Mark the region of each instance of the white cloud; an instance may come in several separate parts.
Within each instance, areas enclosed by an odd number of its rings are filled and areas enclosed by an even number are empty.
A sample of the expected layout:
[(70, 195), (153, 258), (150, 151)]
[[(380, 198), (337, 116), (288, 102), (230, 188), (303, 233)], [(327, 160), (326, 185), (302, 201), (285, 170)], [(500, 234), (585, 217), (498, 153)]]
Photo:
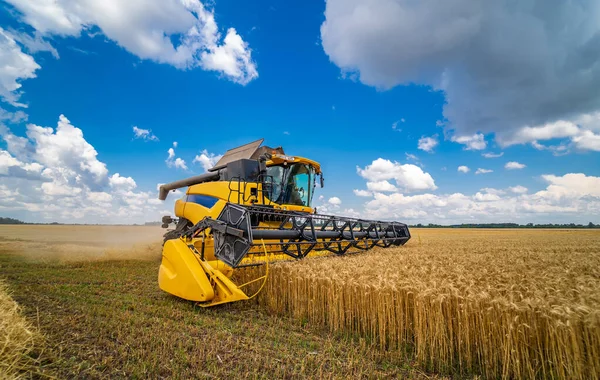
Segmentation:
[(0, 107), (0, 122), (5, 121), (16, 124), (27, 120), (28, 119), (28, 115), (22, 111), (20, 110), (19, 110), (15, 112), (10, 112)]
[(173, 142), (173, 147), (168, 149), (167, 154), (168, 152), (168, 156), (165, 162), (169, 168), (173, 168), (171, 167), (178, 169), (187, 170), (188, 168), (185, 161), (179, 157), (175, 158), (176, 154), (174, 148), (177, 147), (178, 143), (177, 142)]
[(501, 189), (491, 188), (484, 188), (480, 189), (480, 192), (486, 193), (494, 195), (501, 195), (506, 194), (506, 191)]
[(6, 215), (32, 221), (49, 222), (53, 221), (73, 223), (142, 223), (148, 221), (157, 221), (172, 205), (173, 199), (166, 205), (158, 200), (156, 192), (139, 191), (133, 178), (122, 176), (118, 173), (110, 174), (105, 163), (99, 160), (95, 148), (84, 138), (82, 130), (72, 125), (66, 117), (61, 114), (56, 128), (38, 126), (33, 124), (27, 125), (26, 137), (16, 136), (7, 128), (3, 128), (1, 135), (10, 147), (9, 151), (0, 149), (0, 192), (3, 196), (0, 200), (0, 207)]
[(504, 152), (501, 152), (496, 154), (489, 152), (488, 153), (484, 153), (481, 155), (485, 158), (498, 158), (503, 156)]
[(36, 77), (35, 71), (40, 67), (31, 56), (23, 52), (12, 36), (2, 28), (0, 26), (0, 98), (12, 105), (16, 107), (26, 107), (26, 105), (18, 101), (21, 95), (20, 89), (23, 84), (19, 83), (23, 80)]
[(159, 141), (158, 137), (153, 134), (151, 130), (139, 128), (136, 126), (133, 127), (134, 137), (136, 139), (141, 139), (147, 141)]
[(392, 130), (399, 132), (403, 131), (401, 130), (403, 129), (399, 128), (399, 123), (405, 123), (405, 120), (406, 119), (402, 118), (401, 119), (392, 123)]
[(15, 166), (19, 167), (23, 164), (20, 161), (15, 158), (11, 156), (9, 152), (2, 150), (0, 150), (0, 174), (2, 174), (7, 175), (10, 167), (15, 167)]
[(393, 185), (386, 180), (382, 180), (382, 181), (371, 182), (367, 182), (367, 189), (373, 192), (394, 192), (398, 190), (396, 186)]
[(343, 216), (351, 218), (357, 218), (357, 219), (362, 217), (362, 214), (352, 208), (347, 208), (349, 209), (345, 209), (339, 213), (342, 217)]
[(353, 191), (356, 196), (363, 197), (368, 197), (372, 196), (372, 192), (365, 190), (354, 189)]
[(504, 167), (509, 170), (522, 169), (526, 167), (526, 165), (518, 162), (512, 161), (507, 163), (506, 163)]
[[(536, 150), (549, 150), (555, 155), (560, 155), (568, 153), (571, 147), (582, 150), (600, 151), (600, 132), (600, 112), (588, 114), (582, 114), (570, 121), (564, 120), (559, 120), (554, 122), (532, 127), (528, 126), (522, 127), (514, 133), (509, 135), (503, 134), (499, 135), (497, 139), (502, 146), (507, 146), (521, 144), (531, 144)], [(557, 145), (544, 145), (538, 141), (556, 140), (554, 139), (567, 139)]]
[(410, 1), (380, 0), (327, 0), (325, 12), (325, 20), (321, 26), (322, 45), (330, 60), (348, 77), (358, 79), (364, 84), (382, 89), (412, 83), (428, 85), (444, 93), (445, 99), (443, 111), (445, 128), (456, 131), (457, 136), (470, 135), (477, 132), (499, 134), (508, 139), (523, 126), (542, 125), (562, 120), (573, 121), (580, 115), (600, 111), (600, 64), (600, 50), (598, 46), (600, 4), (597, 0), (565, 1), (546, 7), (534, 2), (449, 0), (441, 2), (436, 0)]
[(91, 201), (95, 203), (105, 204), (109, 204), (112, 202), (113, 198), (114, 197), (110, 194), (105, 192), (91, 192), (87, 193), (87, 198)]
[(137, 1), (103, 0), (85, 0), (77, 3), (69, 0), (44, 1), (24, 0), (8, 0), (22, 15), (22, 19), (43, 36), (68, 36), (77, 37), (84, 31), (94, 26), (98, 27), (105, 36), (139, 58), (172, 65), (181, 69), (189, 69), (199, 67), (217, 72), (232, 81), (244, 85), (258, 77), (256, 66), (251, 57), (251, 50), (234, 28), (229, 28), (223, 39), (216, 22), (214, 11), (205, 7), (199, 0), (159, 0)]
[(467, 173), (471, 170), (466, 166), (463, 165), (458, 167), (457, 171), (464, 173)]
[(177, 158), (173, 161), (172, 166), (175, 166), (173, 167), (177, 168), (184, 170), (187, 170), (187, 168), (186, 164), (184, 160), (180, 158)]
[(75, 175), (76, 181), (89, 187), (102, 186), (106, 184), (108, 171), (105, 164), (97, 159), (97, 150), (84, 139), (82, 130), (72, 125), (64, 115), (60, 115), (56, 130), (50, 127), (43, 127), (32, 124), (27, 125), (27, 138), (36, 146), (32, 158), (37, 162), (46, 167), (48, 171), (52, 171), (53, 175), (62, 177)]
[(572, 140), (576, 147), (582, 150), (590, 150), (600, 152), (600, 134), (596, 134), (589, 130), (582, 130), (579, 136), (574, 136)]
[(429, 190), (433, 190), (437, 189), (433, 179), (429, 173), (425, 173), (420, 167), (410, 164), (402, 164), (381, 158), (378, 158), (364, 168), (357, 167), (358, 174), (369, 182), (375, 182), (395, 180), (397, 187), (401, 190), (407, 192)]
[(435, 136), (427, 137), (423, 137), (419, 139), (418, 144), (418, 149), (428, 152), (432, 152), (433, 150), (439, 143), (437, 139), (437, 135), (433, 135)]
[(490, 169), (478, 168), (475, 173), (476, 174), (485, 174), (493, 172), (494, 171)]
[(509, 190), (514, 193), (519, 194), (523, 194), (528, 192), (528, 190), (527, 188), (520, 185), (516, 185), (518, 186), (510, 187), (509, 186)]
[(574, 122), (560, 120), (555, 122), (533, 127), (527, 126), (520, 128), (514, 133), (508, 136), (501, 136), (497, 139), (502, 146), (508, 146), (518, 144), (523, 144), (536, 142), (540, 140), (547, 140), (559, 138), (573, 137), (580, 133), (579, 127)]
[(328, 201), (329, 204), (334, 206), (338, 206), (342, 204), (342, 202), (339, 197), (334, 196), (334, 197), (329, 198)]
[(482, 223), (486, 222), (553, 223), (575, 222), (584, 223), (600, 221), (600, 177), (587, 176), (581, 173), (570, 173), (563, 176), (549, 175), (541, 176), (547, 185), (546, 189), (527, 195), (527, 189), (521, 186), (517, 186), (507, 189), (514, 194), (508, 195), (504, 190), (494, 189), (483, 189), (471, 196), (460, 193), (439, 195), (425, 194), (409, 196), (398, 193), (385, 194), (375, 193), (373, 199), (365, 203), (364, 217), (376, 219), (395, 220), (410, 222), (454, 224), (471, 222)]
[(570, 173), (563, 176), (550, 175), (542, 175), (543, 180), (550, 184), (546, 190), (541, 192), (535, 193), (540, 196), (555, 198), (563, 198), (588, 196), (600, 197), (600, 177), (587, 176), (582, 173)]
[(485, 193), (477, 192), (474, 196), (473, 198), (477, 201), (484, 202), (495, 201), (500, 200), (500, 196), (496, 194), (489, 193)]
[(184, 160), (179, 157), (175, 158), (175, 153), (173, 148), (168, 149), (168, 157), (165, 161), (168, 167), (173, 167), (177, 169), (187, 170), (187, 166), (185, 160)]
[(109, 177), (109, 183), (110, 187), (117, 190), (126, 191), (131, 191), (137, 187), (135, 180), (131, 177), (124, 177), (119, 174), (120, 173), (116, 173)]
[(487, 144), (485, 140), (484, 135), (480, 133), (469, 136), (452, 136), (451, 141), (461, 144), (465, 145), (465, 150), (482, 150), (486, 148)]
[(203, 150), (202, 150), (200, 155), (196, 155), (193, 161), (193, 163), (200, 163), (202, 166), (205, 172), (206, 172), (210, 169), (215, 166), (215, 165), (223, 156), (224, 155), (213, 154), (215, 153), (210, 153), (205, 149)]
[(419, 158), (413, 154), (405, 153), (406, 159), (408, 160), (419, 161)]
[(38, 33), (33, 37), (28, 34), (11, 30), (10, 33), (13, 38), (24, 46), (29, 53), (46, 52), (50, 52), (54, 58), (58, 59), (60, 58), (57, 50), (51, 45), (49, 41), (44, 40), (42, 36)]

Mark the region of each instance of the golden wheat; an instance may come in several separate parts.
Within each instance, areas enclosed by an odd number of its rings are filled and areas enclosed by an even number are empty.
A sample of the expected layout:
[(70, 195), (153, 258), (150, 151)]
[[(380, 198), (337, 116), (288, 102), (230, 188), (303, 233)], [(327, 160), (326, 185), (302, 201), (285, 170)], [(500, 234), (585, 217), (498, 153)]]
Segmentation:
[[(257, 301), (273, 312), (287, 315), (337, 332), (365, 337), (383, 349), (409, 351), (427, 368), (435, 371), (480, 374), (488, 378), (549, 378), (600, 379), (600, 235), (599, 231), (517, 230), (415, 230), (413, 239), (405, 247), (375, 250), (367, 253), (341, 257), (328, 257), (273, 265), (267, 287)], [(257, 275), (246, 270), (245, 276)]]
[(27, 355), (33, 348), (34, 339), (34, 335), (29, 325), (21, 314), (17, 304), (8, 293), (7, 289), (4, 283), (0, 279), (0, 379), (7, 379), (17, 378), (19, 373), (24, 370), (31, 360)]

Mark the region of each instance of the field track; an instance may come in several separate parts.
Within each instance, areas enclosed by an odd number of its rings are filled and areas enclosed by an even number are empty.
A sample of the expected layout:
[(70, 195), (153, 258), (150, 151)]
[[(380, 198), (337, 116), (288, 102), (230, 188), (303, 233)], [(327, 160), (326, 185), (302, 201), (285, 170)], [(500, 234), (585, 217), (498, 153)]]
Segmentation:
[(476, 230), (413, 230), (413, 239), (406, 247), (338, 258), (317, 258), (294, 263), (273, 265), (267, 288), (256, 301), (205, 310), (162, 293), (156, 287), (156, 272), (160, 257), (160, 227), (124, 227), (14, 226), (0, 228), (0, 272), (27, 316), (47, 338), (39, 360), (41, 371), (59, 377), (171, 376), (190, 377), (214, 376), (219, 377), (391, 377), (432, 378), (431, 372), (469, 378), (479, 373), (489, 378), (527, 377), (598, 378), (599, 326), (600, 295), (600, 231)]

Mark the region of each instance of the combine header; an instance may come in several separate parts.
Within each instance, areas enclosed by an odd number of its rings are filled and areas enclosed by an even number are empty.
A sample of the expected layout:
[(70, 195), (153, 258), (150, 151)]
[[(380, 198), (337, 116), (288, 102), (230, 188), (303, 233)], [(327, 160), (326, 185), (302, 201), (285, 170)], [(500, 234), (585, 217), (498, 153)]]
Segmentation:
[[(162, 290), (185, 299), (199, 302), (202, 307), (249, 299), (241, 288), (251, 283), (237, 285), (230, 279), (235, 269), (268, 264), (270, 254), (301, 260), (313, 251), (326, 251), (341, 255), (351, 251), (367, 250), (374, 247), (401, 246), (411, 238), (406, 224), (394, 222), (384, 222), (317, 214), (311, 203), (318, 178), (321, 188), (324, 183), (320, 165), (316, 162), (302, 157), (285, 155), (282, 148), (261, 147), (262, 139), (228, 151), (208, 173), (160, 186), (159, 199), (165, 200), (170, 191), (189, 186), (185, 195), (175, 203), (176, 220), (168, 216), (163, 217), (163, 229), (175, 222), (176, 227), (165, 234), (162, 262), (159, 271), (159, 285)], [(266, 280), (266, 275), (253, 281)]]

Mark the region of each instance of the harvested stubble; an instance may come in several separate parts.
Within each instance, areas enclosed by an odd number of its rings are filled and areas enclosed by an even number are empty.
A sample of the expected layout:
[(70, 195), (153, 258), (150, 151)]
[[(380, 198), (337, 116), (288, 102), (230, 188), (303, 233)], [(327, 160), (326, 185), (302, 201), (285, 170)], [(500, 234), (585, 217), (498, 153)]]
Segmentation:
[(8, 379), (17, 378), (20, 372), (24, 371), (29, 364), (31, 360), (27, 355), (33, 348), (33, 339), (34, 335), (24, 317), (20, 314), (20, 310), (17, 304), (8, 293), (7, 289), (3, 281), (0, 278), (0, 379)]
[[(599, 231), (414, 230), (413, 239), (405, 247), (376, 250), (367, 253), (343, 257), (329, 257), (272, 265), (266, 289), (259, 297), (259, 302), (275, 313), (287, 314), (314, 325), (319, 325), (336, 332), (366, 337), (383, 349), (408, 351), (428, 369), (443, 372), (481, 374), (488, 378), (549, 378), (600, 379), (600, 235)], [(257, 275), (247, 271), (245, 276)]]

